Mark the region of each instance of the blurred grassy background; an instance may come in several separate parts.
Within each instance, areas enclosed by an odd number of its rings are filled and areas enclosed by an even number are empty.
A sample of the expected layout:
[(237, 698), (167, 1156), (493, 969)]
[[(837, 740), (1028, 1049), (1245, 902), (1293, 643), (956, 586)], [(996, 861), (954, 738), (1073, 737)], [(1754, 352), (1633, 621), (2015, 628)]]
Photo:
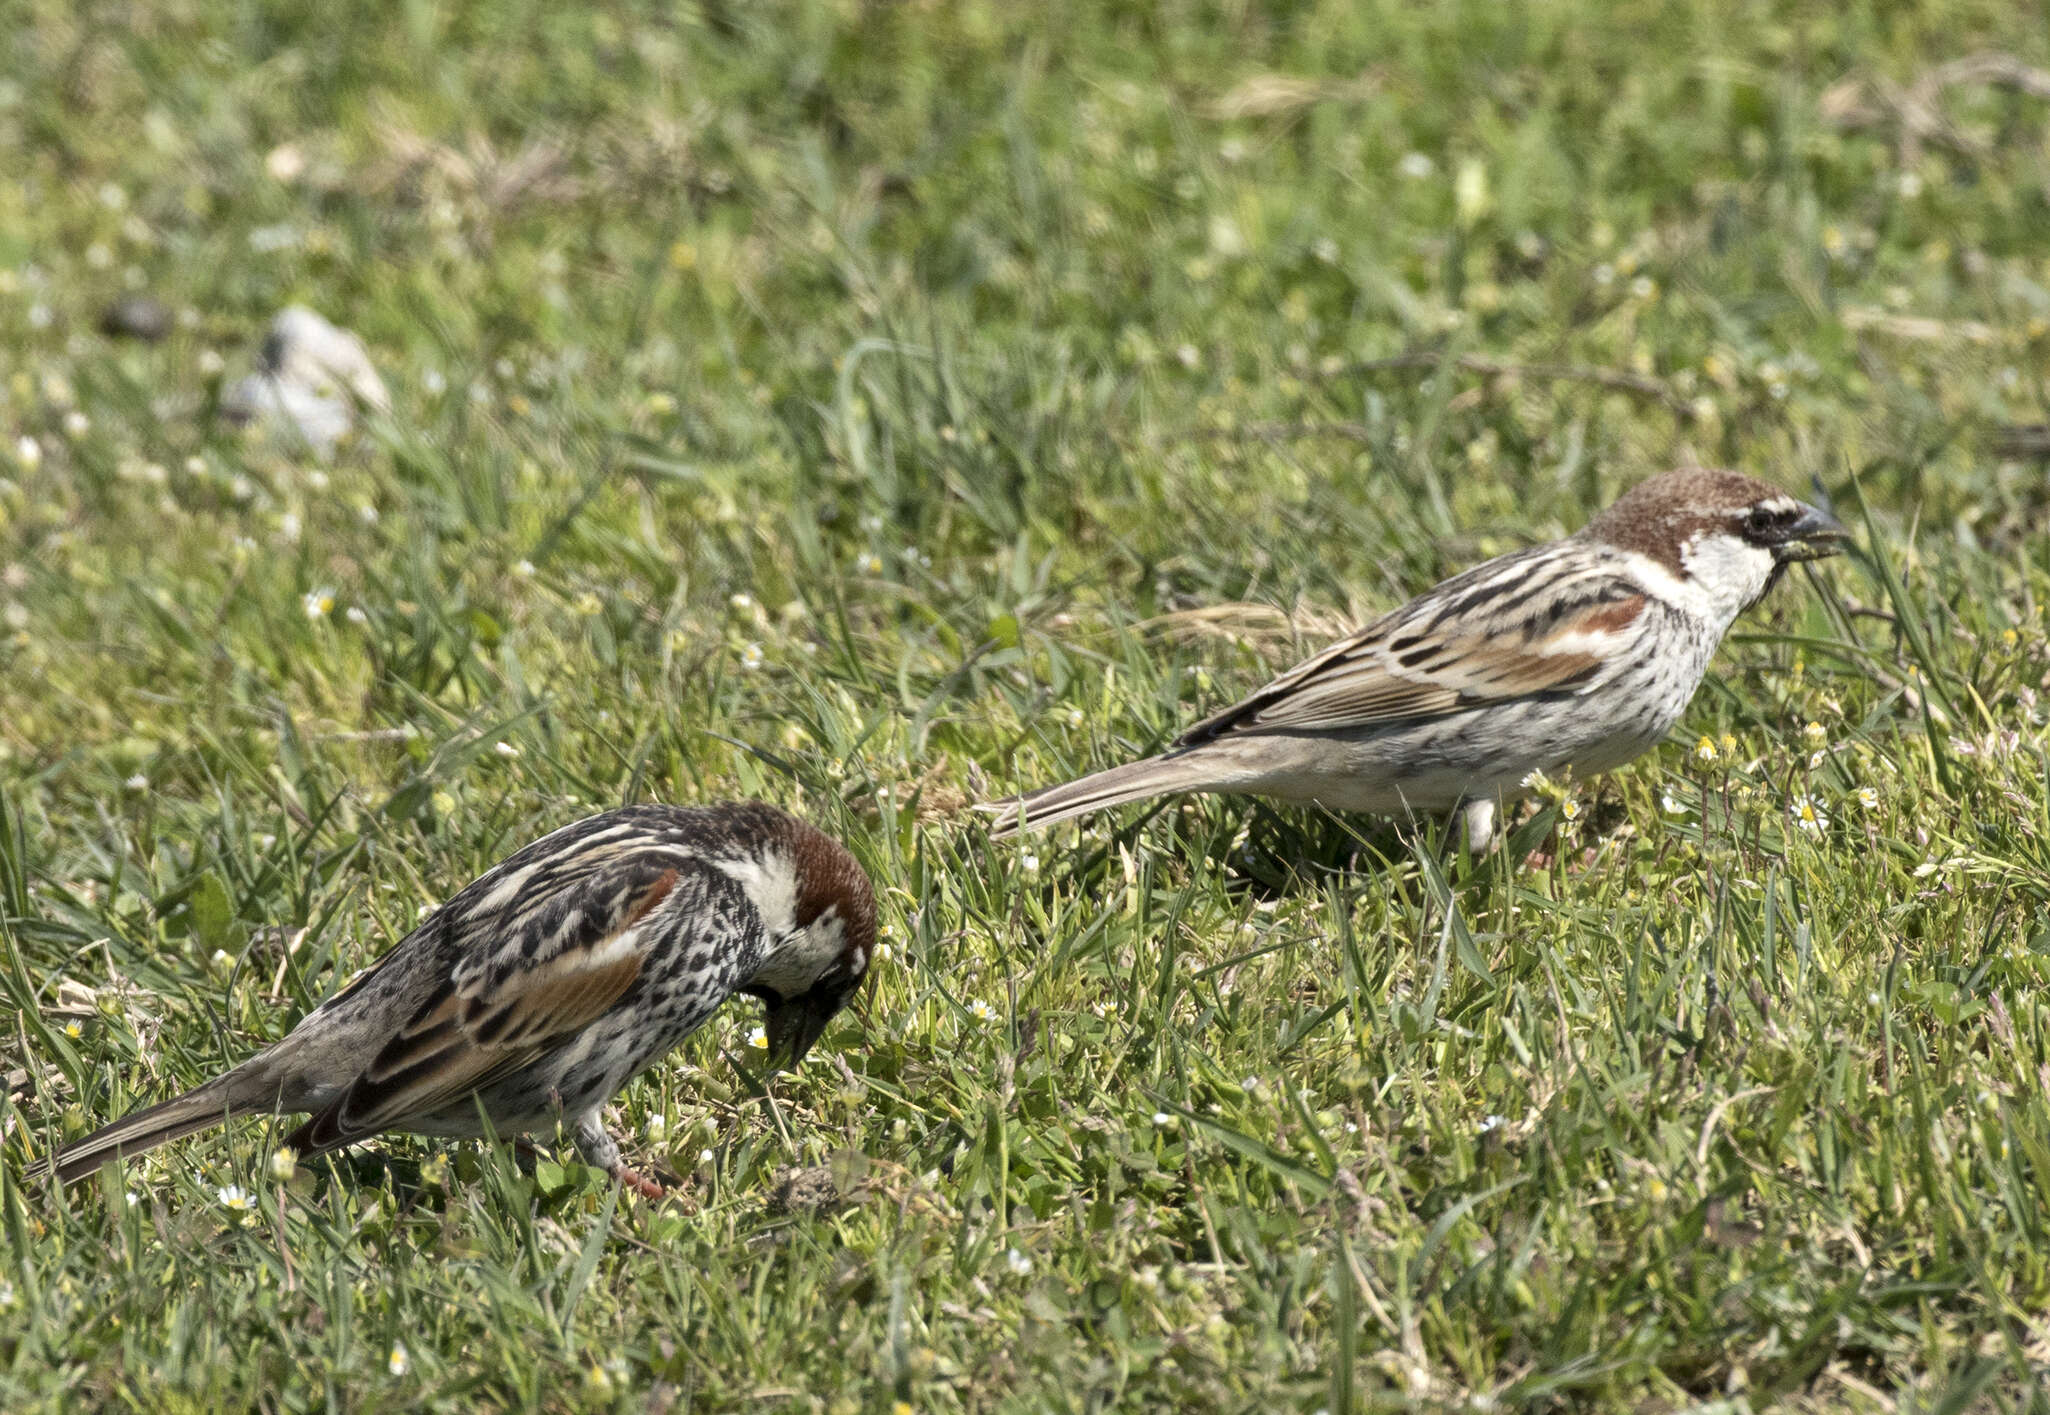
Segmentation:
[[(798, 1411), (2040, 1407), (2050, 1165), (2044, 469), (2013, 430), (2044, 421), (2050, 328), (2050, 29), (2041, 8), (2003, 4), (705, 4), (690, 6), (13, 3), (0, 26), (0, 975), (14, 1008), (0, 1113), (0, 1400), (9, 1410), (418, 1407)], [(46, 1147), (271, 1040), (466, 879), (527, 839), (607, 803), (774, 798), (847, 837), (883, 890), (890, 952), (865, 1000), (764, 1107), (741, 1004), (621, 1099), (634, 1156), (681, 1176), (678, 1203), (616, 1205), (600, 1175), (400, 1140), (278, 1180), (262, 1126), (182, 1143), (128, 1167), (125, 1189), (23, 1190), (20, 1169)], [(1141, 752), (1335, 630), (1489, 554), (1566, 532), (1643, 474), (1694, 459), (1829, 493), (1870, 551), (1794, 581), (1738, 630), (1675, 746), (1546, 804), (1522, 836), (1541, 856), (1450, 869), (1376, 825), (1211, 801), (993, 850), (962, 805)], [(395, 404), (327, 464), (212, 416), (276, 308), (296, 300), (363, 334)], [(175, 316), (160, 344), (103, 337), (101, 310), (144, 291)]]

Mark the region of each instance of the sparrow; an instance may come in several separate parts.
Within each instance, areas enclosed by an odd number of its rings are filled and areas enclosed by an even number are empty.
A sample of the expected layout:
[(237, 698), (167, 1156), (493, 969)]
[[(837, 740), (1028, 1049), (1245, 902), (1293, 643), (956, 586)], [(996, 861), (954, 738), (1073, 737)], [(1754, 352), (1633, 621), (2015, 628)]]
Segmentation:
[(1739, 614), (1763, 598), (1793, 562), (1835, 554), (1848, 533), (1834, 517), (1752, 477), (1729, 471), (1682, 468), (1643, 481), (1570, 537), (1505, 555), (1455, 576), (1290, 670), (1250, 696), (1188, 730), (1164, 753), (995, 804), (991, 835), (999, 838), (1136, 800), (1193, 792), (1248, 794), (1342, 810), (1389, 814), (1459, 810), (1475, 855), (1492, 843), (1498, 807), (1527, 793), (1532, 773), (1591, 775), (1628, 763), (1662, 740), (1683, 713), (1721, 639)]
[(689, 808), (649, 803), (612, 810), (568, 825), (524, 847), (464, 888), (280, 1041), (190, 1092), (122, 1119), (59, 1150), (42, 1168), (64, 1183), (88, 1176), (108, 1162), (247, 1114), (309, 1113), (284, 1143), (302, 1156), (346, 1147), (387, 1130), (456, 1138), (482, 1134), (480, 1110), (499, 1137), (546, 1130), (567, 1119), (584, 1160), (650, 1199), (664, 1191), (629, 1168), (602, 1122), (602, 1107), (628, 1080), (656, 1063), (737, 992), (763, 1000), (770, 1057), (795, 1066), (859, 987), (875, 950), (876, 910), (869, 880), (845, 847), (795, 817), (761, 803)]

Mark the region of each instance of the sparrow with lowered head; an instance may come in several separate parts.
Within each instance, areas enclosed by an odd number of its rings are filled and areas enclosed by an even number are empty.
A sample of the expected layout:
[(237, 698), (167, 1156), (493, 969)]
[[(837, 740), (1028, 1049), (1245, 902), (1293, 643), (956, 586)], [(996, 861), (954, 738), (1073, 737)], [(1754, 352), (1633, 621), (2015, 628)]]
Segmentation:
[(1756, 479), (1730, 471), (1683, 468), (1643, 481), (1571, 537), (1496, 558), (1440, 584), (1186, 732), (1165, 753), (999, 803), (991, 831), (997, 838), (1136, 800), (1193, 792), (1248, 794), (1342, 810), (1392, 814), (1461, 810), (1475, 854), (1492, 842), (1499, 804), (1523, 796), (1533, 772), (1595, 774), (1633, 760), (1664, 738), (1683, 713), (1726, 630), (1779, 580), (1789, 563), (1835, 554), (1848, 533), (1832, 516)]
[(338, 1149), (388, 1130), (454, 1138), (480, 1135), (480, 1109), (501, 1137), (548, 1129), (567, 1118), (584, 1159), (649, 1198), (664, 1191), (626, 1166), (602, 1119), (602, 1106), (631, 1078), (655, 1064), (736, 992), (763, 999), (770, 1056), (794, 1066), (858, 988), (873, 955), (877, 917), (869, 880), (845, 848), (808, 824), (764, 804), (742, 803), (693, 808), (649, 804), (620, 808), (571, 824), (518, 851), (463, 889), (283, 1039), (212, 1081), (65, 1146), (44, 1166), (64, 1183), (85, 1177), (116, 1156), (134, 1154), (243, 1114), (311, 1113), (285, 1143), (303, 1155)]

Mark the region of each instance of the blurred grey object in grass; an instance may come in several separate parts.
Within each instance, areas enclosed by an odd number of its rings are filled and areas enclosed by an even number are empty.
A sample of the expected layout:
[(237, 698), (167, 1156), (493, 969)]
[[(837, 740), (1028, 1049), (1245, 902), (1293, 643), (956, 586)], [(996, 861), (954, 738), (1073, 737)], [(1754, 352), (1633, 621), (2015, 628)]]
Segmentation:
[(361, 339), (304, 306), (289, 306), (273, 319), (257, 357), (257, 370), (234, 384), (222, 398), (222, 414), (238, 424), (255, 424), (271, 434), (304, 444), (321, 457), (331, 456), (336, 444), (353, 428), (359, 407), (386, 414), (390, 409), (390, 396)]
[(101, 332), (111, 338), (133, 338), (153, 343), (167, 337), (173, 322), (171, 311), (160, 301), (147, 295), (129, 294), (117, 299), (103, 311), (99, 323)]

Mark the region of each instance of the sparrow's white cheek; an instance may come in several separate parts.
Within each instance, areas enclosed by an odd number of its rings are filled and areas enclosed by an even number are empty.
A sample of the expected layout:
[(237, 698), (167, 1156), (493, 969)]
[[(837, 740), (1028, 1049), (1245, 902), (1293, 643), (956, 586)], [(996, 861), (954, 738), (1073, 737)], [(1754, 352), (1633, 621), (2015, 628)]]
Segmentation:
[(1718, 532), (1695, 535), (1682, 549), (1681, 562), (1693, 587), (1708, 603), (1713, 613), (1727, 624), (1762, 595), (1771, 577), (1775, 562), (1770, 552), (1733, 535)]
[(828, 911), (806, 928), (790, 933), (767, 959), (753, 981), (766, 986), (786, 997), (808, 991), (829, 966), (841, 959), (845, 949), (845, 927), (835, 911)]

